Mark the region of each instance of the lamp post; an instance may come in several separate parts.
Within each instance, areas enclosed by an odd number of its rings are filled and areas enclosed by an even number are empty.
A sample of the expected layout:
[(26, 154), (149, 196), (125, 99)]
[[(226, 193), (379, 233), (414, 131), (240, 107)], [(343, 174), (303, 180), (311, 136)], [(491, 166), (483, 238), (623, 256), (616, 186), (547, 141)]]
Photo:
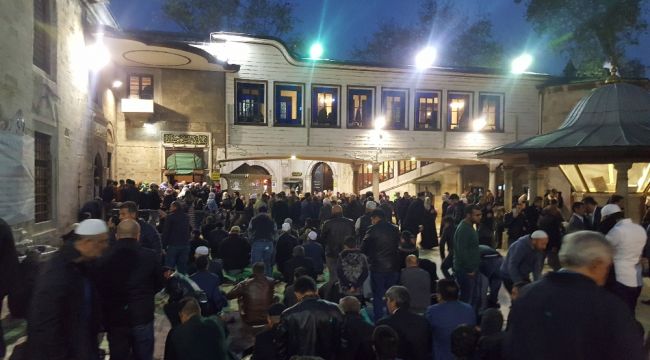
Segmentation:
[(386, 123), (384, 116), (380, 116), (375, 119), (373, 124), (374, 128), (374, 136), (376, 143), (375, 156), (374, 161), (372, 167), (372, 189), (375, 200), (378, 199), (379, 189), (379, 172), (380, 162), (379, 157), (382, 151), (383, 145), (383, 129)]

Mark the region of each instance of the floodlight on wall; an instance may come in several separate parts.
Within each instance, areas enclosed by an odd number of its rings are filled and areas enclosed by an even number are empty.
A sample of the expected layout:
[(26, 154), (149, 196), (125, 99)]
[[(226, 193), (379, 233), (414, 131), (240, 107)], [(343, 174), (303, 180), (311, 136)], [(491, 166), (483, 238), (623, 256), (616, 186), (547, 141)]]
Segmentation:
[(481, 131), (487, 125), (487, 121), (485, 117), (486, 116), (482, 116), (478, 118), (473, 120), (472, 125), (473, 130), (476, 132)]
[(416, 158), (415, 157), (411, 157), (410, 160), (411, 161), (416, 161)]
[(296, 160), (296, 158), (297, 158), (295, 154), (292, 154), (290, 157), (291, 160)]
[(531, 66), (533, 62), (533, 57), (529, 54), (525, 53), (512, 60), (511, 66), (511, 72), (514, 74), (521, 74), (527, 71), (530, 66)]
[(146, 122), (143, 125), (143, 127), (148, 134), (155, 134), (156, 132), (156, 128), (154, 123)]
[(418, 52), (415, 58), (415, 65), (418, 70), (424, 70), (433, 66), (437, 56), (437, 52), (434, 47), (428, 46)]
[(386, 120), (384, 116), (379, 116), (377, 117), (376, 117), (373, 123), (375, 130), (381, 130), (385, 127), (386, 123)]
[(323, 46), (319, 43), (314, 43), (310, 48), (310, 59), (315, 60), (320, 60), (324, 52), (324, 50)]
[(112, 87), (116, 89), (121, 87), (123, 85), (122, 81), (118, 80), (115, 80), (114, 82), (113, 80)]
[(96, 33), (95, 36), (95, 42), (85, 47), (85, 56), (87, 65), (90, 70), (95, 72), (99, 71), (106, 66), (110, 62), (111, 58), (110, 53), (103, 41), (103, 33)]

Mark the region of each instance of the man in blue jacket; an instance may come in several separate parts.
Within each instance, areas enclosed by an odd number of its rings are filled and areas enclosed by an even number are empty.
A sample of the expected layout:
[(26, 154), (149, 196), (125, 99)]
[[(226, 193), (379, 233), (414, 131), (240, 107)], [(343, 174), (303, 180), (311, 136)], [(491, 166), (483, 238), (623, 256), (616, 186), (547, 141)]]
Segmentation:
[(119, 207), (119, 219), (122, 221), (129, 219), (137, 221), (140, 227), (140, 235), (138, 241), (140, 246), (153, 250), (160, 257), (162, 253), (162, 248), (160, 236), (154, 226), (137, 217), (138, 210), (138, 206), (135, 202), (129, 201), (125, 201)]
[(510, 293), (514, 284), (524, 280), (529, 280), (531, 272), (534, 280), (538, 280), (541, 276), (543, 265), (544, 253), (548, 243), (548, 234), (542, 230), (538, 230), (529, 235), (522, 236), (511, 245), (501, 267), (501, 275), (504, 285)]

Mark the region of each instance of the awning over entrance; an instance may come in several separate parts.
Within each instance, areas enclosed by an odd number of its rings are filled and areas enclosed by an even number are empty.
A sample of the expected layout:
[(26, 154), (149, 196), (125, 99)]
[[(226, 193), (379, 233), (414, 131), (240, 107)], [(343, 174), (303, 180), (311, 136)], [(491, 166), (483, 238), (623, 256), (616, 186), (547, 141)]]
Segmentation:
[(173, 170), (177, 174), (181, 175), (185, 175), (193, 173), (195, 169), (203, 169), (203, 162), (201, 158), (195, 154), (189, 153), (178, 152), (173, 154), (168, 157), (166, 162), (167, 166), (167, 170)]

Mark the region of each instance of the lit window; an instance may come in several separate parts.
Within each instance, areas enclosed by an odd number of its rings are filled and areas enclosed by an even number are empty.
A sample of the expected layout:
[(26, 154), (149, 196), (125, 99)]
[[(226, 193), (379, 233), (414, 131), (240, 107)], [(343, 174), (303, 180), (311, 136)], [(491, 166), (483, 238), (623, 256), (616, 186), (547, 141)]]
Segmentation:
[(430, 91), (416, 92), (415, 103), (415, 130), (439, 130), (440, 102), (440, 92)]
[(479, 94), (479, 103), (480, 117), (484, 119), (486, 124), (481, 131), (502, 131), (503, 129), (502, 113), (504, 96), (501, 94)]
[(402, 175), (412, 171), (416, 170), (417, 166), (417, 162), (416, 160), (410, 161), (412, 160), (400, 160), (398, 163), (398, 175)]
[(153, 99), (153, 75), (129, 75), (129, 99)]
[(321, 86), (314, 86), (312, 89), (312, 126), (319, 127), (338, 127), (338, 114), (339, 92), (339, 87)]
[[(357, 185), (359, 189), (367, 188), (372, 186), (372, 180), (373, 164), (363, 164), (358, 167)], [(394, 176), (394, 161), (385, 161), (379, 164), (379, 182), (383, 182), (392, 179)]]
[(297, 85), (279, 84), (275, 86), (275, 124), (287, 126), (298, 126), (302, 125), (303, 89), (302, 85)]
[(382, 112), (386, 119), (386, 127), (389, 129), (407, 129), (406, 116), (407, 92), (406, 90), (384, 90), (382, 93)]
[(373, 98), (374, 90), (372, 89), (352, 88), (348, 90), (348, 128), (371, 128), (373, 119)]
[(448, 130), (471, 131), (472, 129), (470, 122), (470, 115), (472, 112), (472, 93), (449, 92), (447, 95), (448, 111)]
[(256, 125), (265, 124), (265, 83), (241, 82), (236, 82), (236, 111), (235, 124), (254, 124)]

